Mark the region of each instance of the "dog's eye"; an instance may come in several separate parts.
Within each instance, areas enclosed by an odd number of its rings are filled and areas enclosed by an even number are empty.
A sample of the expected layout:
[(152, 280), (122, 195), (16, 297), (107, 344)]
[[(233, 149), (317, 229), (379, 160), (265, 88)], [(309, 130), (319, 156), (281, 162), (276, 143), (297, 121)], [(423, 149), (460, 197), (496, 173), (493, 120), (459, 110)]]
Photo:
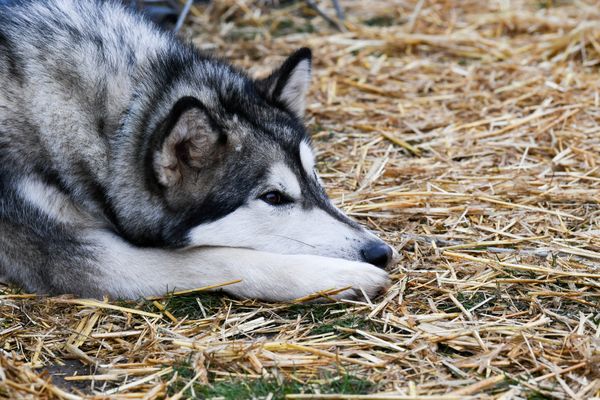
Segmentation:
[(292, 202), (292, 201), (289, 197), (278, 191), (270, 191), (260, 196), (260, 199), (270, 205), (277, 206), (287, 204)]

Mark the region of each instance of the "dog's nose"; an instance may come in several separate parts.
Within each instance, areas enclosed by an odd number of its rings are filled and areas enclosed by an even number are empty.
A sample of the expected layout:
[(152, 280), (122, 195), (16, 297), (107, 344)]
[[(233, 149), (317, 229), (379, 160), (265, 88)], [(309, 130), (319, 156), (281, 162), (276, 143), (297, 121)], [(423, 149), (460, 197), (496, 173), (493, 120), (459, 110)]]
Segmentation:
[(367, 245), (361, 252), (363, 257), (365, 261), (380, 268), (384, 268), (388, 265), (391, 260), (393, 255), (393, 251), (391, 247), (386, 244), (382, 242), (372, 242)]

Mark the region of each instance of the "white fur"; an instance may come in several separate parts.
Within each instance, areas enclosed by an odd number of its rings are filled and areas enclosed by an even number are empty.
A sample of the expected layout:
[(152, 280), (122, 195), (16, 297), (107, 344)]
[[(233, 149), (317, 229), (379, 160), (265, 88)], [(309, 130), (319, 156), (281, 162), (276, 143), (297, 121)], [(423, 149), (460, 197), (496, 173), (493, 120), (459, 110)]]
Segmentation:
[(294, 199), (298, 199), (301, 194), (301, 189), (298, 181), (294, 173), (283, 163), (276, 163), (271, 169), (269, 177), (269, 185), (273, 188), (281, 191)]
[(299, 62), (290, 75), (280, 95), (280, 99), (299, 117), (303, 117), (305, 112), (305, 98), (309, 88), (311, 77), (311, 66), (309, 60), (303, 60)]
[(315, 159), (314, 154), (310, 146), (307, 142), (303, 141), (300, 144), (299, 148), (301, 163), (306, 172), (308, 176), (314, 176)]
[(341, 298), (360, 297), (361, 289), (370, 297), (389, 284), (389, 278), (384, 271), (369, 264), (332, 258), (307, 255), (283, 255), (238, 248), (216, 248), (192, 249), (176, 252), (158, 249), (141, 249), (129, 245), (109, 233), (96, 231), (87, 235), (87, 239), (100, 247), (100, 258), (102, 266), (101, 284), (110, 296), (130, 298), (161, 294), (168, 290), (186, 290), (241, 279), (240, 283), (224, 287), (224, 291), (233, 295), (246, 298), (258, 298), (271, 301), (288, 301), (320, 291), (348, 287), (353, 287), (335, 296)]
[[(358, 256), (360, 249), (368, 240), (361, 240), (359, 232), (340, 222), (325, 212), (319, 209), (303, 210), (301, 206), (291, 206), (281, 210), (263, 203), (259, 200), (254, 204), (242, 207), (223, 218), (208, 224), (201, 225), (191, 230), (190, 237), (192, 246), (229, 246), (232, 242), (237, 246), (284, 254), (314, 254), (332, 257), (348, 257), (354, 254)], [(363, 233), (365, 239), (374, 239)]]
[(64, 223), (90, 222), (84, 213), (80, 211), (68, 197), (55, 188), (35, 178), (26, 178), (21, 180), (18, 186), (18, 193), (27, 203), (36, 208), (49, 217), (57, 221)]

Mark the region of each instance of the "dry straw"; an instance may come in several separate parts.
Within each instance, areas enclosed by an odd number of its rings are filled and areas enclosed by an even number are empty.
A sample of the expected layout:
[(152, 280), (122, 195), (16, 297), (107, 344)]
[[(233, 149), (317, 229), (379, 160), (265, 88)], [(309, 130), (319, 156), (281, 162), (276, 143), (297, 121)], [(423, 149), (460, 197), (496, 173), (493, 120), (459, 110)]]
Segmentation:
[[(342, 1), (347, 19), (336, 29), (302, 1), (275, 6), (243, 0), (226, 0), (192, 8), (186, 34), (204, 50), (213, 50), (260, 75), (296, 47), (307, 45), (314, 49), (314, 82), (308, 104), (308, 121), (318, 153), (318, 167), (336, 203), (396, 246), (402, 258), (391, 270), (395, 284), (380, 298), (334, 305), (268, 304), (190, 293), (129, 303), (34, 297), (6, 287), (0, 297), (0, 396), (13, 399), (38, 398), (74, 399), (86, 396), (146, 399), (214, 394), (227, 382), (257, 389), (257, 382), (278, 382), (265, 397), (276, 398), (286, 389), (290, 399), (404, 399), (527, 398), (588, 399), (600, 394), (600, 4), (593, 1), (357, 1)], [(322, 1), (319, 9), (335, 20), (331, 3)], [(356, 383), (351, 387), (339, 383), (350, 378)], [(331, 295), (323, 292), (305, 300)]]

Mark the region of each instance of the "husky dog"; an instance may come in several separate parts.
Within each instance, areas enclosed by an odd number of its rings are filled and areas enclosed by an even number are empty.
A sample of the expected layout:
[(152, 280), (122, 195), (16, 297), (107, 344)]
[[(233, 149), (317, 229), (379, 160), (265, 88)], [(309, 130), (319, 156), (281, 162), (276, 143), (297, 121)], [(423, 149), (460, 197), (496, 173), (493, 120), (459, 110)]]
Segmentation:
[(311, 71), (311, 51), (300, 48), (266, 79), (255, 80), (225, 62), (209, 57), (112, 1), (78, 0), (10, 0), (0, 7), (0, 276), (29, 290), (48, 294), (71, 293), (79, 296), (132, 298), (163, 293), (168, 290), (194, 288), (240, 279), (223, 290), (234, 296), (282, 302), (323, 290), (347, 288), (335, 297), (375, 296), (390, 281), (384, 269), (393, 257), (393, 249), (341, 213), (330, 202), (315, 171), (311, 144), (302, 122)]

